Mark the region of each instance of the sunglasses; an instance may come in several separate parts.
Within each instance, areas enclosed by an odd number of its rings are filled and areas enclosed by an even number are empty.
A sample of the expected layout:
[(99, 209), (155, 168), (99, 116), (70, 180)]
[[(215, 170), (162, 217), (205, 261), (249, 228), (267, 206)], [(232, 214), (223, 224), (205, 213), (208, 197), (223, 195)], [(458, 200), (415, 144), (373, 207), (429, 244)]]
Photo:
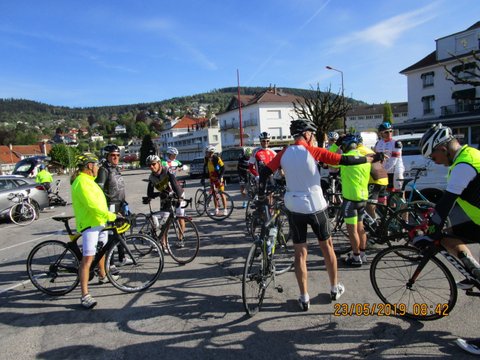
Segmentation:
[(394, 131), (392, 130), (386, 130), (382, 132), (384, 134), (391, 133)]
[(269, 140), (261, 140), (261, 142), (265, 142), (268, 143), (271, 141)]
[(109, 156), (113, 158), (118, 158), (121, 156), (118, 154), (110, 154)]
[(158, 162), (153, 162), (155, 163), (150, 163), (149, 166), (150, 167), (154, 166), (158, 164)]

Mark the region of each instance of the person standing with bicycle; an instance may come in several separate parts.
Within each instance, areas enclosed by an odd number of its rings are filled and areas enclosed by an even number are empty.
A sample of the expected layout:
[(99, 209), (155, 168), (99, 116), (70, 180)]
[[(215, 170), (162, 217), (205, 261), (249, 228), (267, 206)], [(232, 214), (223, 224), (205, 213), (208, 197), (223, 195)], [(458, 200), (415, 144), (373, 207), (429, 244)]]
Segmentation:
[[(414, 238), (413, 245), (422, 246), (431, 241), (438, 240), (447, 251), (458, 258), (472, 274), (476, 278), (480, 280), (480, 266), (465, 243), (478, 243), (480, 231), (480, 151), (467, 145), (462, 146), (454, 136), (451, 129), (441, 124), (432, 126), (423, 136), (419, 144), (422, 155), (440, 165), (449, 166), (446, 190), (436, 205), (434, 213), (429, 221), (428, 234)], [(473, 289), (473, 283), (466, 279), (456, 284), (458, 288), (465, 290)], [(452, 227), (442, 232), (448, 216)]]
[[(120, 213), (123, 217), (129, 215), (128, 205), (125, 199), (125, 183), (118, 166), (120, 159), (120, 150), (118, 146), (114, 144), (110, 144), (104, 147), (103, 151), (106, 157), (98, 171), (98, 174), (95, 181), (104, 192), (110, 212)], [(117, 246), (118, 252), (119, 266), (127, 265), (133, 263), (132, 259), (125, 256), (124, 249), (122, 246)]]
[[(208, 174), (212, 191), (214, 191), (214, 188), (221, 192), (221, 197), (224, 210), (224, 216), (228, 216), (227, 202), (224, 193), (223, 195), (224, 187), (224, 183), (223, 174), (225, 169), (224, 164), (222, 160), (219, 156), (215, 154), (216, 150), (214, 146), (208, 145), (205, 151), (205, 155), (203, 171), (201, 182), (202, 185), (205, 185), (205, 179), (207, 174)], [(214, 197), (215, 211), (212, 215), (218, 216), (220, 212), (218, 201), (216, 197)]]
[[(173, 191), (180, 200), (183, 196), (184, 191), (179, 186), (174, 174), (170, 172), (168, 168), (162, 165), (162, 162), (159, 156), (155, 155), (151, 155), (146, 158), (146, 164), (150, 167), (151, 173), (148, 180), (147, 191), (147, 195), (148, 199), (143, 203), (146, 204), (152, 199), (159, 197), (160, 199), (160, 207), (161, 217), (168, 216), (169, 206), (171, 205), (167, 202), (161, 202), (168, 198), (169, 194)], [(162, 240), (164, 252), (168, 252), (168, 248), (165, 237)]]
[(392, 135), (394, 131), (390, 122), (384, 122), (379, 125), (378, 129), (381, 139), (376, 144), (374, 150), (377, 153), (383, 153), (385, 157), (384, 167), (388, 175), (388, 182), (387, 189), (391, 190), (396, 189), (401, 189), (405, 170), (402, 157), (402, 150), (403, 146), (401, 141), (394, 141)]
[[(71, 180), (72, 205), (76, 222), (77, 231), (82, 233), (82, 251), (83, 255), (79, 269), (79, 274), (82, 296), (80, 302), (83, 307), (91, 309), (98, 303), (89, 293), (88, 287), (90, 268), (97, 250), (97, 243), (105, 244), (107, 240), (107, 233), (102, 231), (108, 221), (114, 221), (117, 217), (115, 213), (108, 210), (107, 201), (103, 191), (95, 181), (99, 168), (98, 158), (93, 154), (89, 153), (85, 153), (77, 157), (77, 169)], [(104, 283), (108, 282), (105, 269), (105, 259), (103, 256), (98, 265), (99, 267), (99, 283)]]
[(328, 215), (326, 214), (327, 204), (322, 192), (320, 180), (320, 171), (318, 167), (318, 162), (323, 162), (330, 165), (349, 165), (362, 164), (374, 160), (370, 158), (354, 156), (344, 156), (331, 152), (326, 149), (312, 146), (315, 140), (316, 125), (312, 121), (305, 119), (300, 119), (291, 121), (290, 132), (295, 140), (294, 144), (283, 149), (260, 171), (259, 198), (260, 205), (266, 202), (265, 190), (268, 177), (281, 166), (285, 174), (287, 190), (284, 199), (285, 205), (289, 212), (289, 222), (293, 237), (295, 256), (295, 272), (300, 292), (299, 305), (304, 312), (310, 308), (310, 300), (307, 283), (307, 225), (311, 226), (318, 240), (325, 262), (330, 284), (330, 296), (332, 301), (338, 300), (345, 290), (344, 285), (338, 282), (337, 267), (337, 259), (333, 247), (329, 226)]

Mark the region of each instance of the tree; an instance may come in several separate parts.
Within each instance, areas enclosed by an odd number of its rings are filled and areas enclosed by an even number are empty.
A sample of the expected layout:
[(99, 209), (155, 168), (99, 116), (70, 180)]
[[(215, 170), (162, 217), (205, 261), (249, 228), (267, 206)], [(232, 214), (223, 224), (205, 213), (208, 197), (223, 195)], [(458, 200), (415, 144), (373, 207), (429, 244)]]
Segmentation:
[(155, 144), (154, 144), (150, 135), (145, 135), (143, 139), (142, 144), (140, 150), (140, 165), (142, 166), (146, 166), (146, 158), (150, 155), (152, 155), (157, 154), (157, 150)]
[(64, 144), (58, 144), (53, 146), (49, 154), (52, 160), (58, 162), (64, 167), (68, 169), (76, 167), (76, 158), (81, 152), (76, 148), (68, 146)]
[(384, 104), (383, 109), (383, 122), (388, 122), (391, 124), (393, 124), (393, 114), (392, 109), (390, 104), (386, 101)]
[(319, 146), (323, 146), (326, 135), (333, 127), (333, 124), (340, 119), (344, 119), (351, 106), (340, 93), (334, 95), (331, 91), (331, 86), (328, 87), (325, 92), (320, 91), (319, 85), (317, 82), (317, 87), (307, 94), (303, 97), (303, 101), (297, 99), (293, 104), (295, 113), (301, 118), (308, 119), (317, 125), (317, 131), (316, 136)]
[(137, 122), (134, 127), (134, 132), (135, 136), (140, 137), (138, 138), (143, 137), (150, 134), (149, 127), (143, 122)]
[(451, 54), (456, 60), (460, 62), (459, 67), (455, 66), (449, 69), (445, 65), (444, 69), (446, 72), (446, 79), (451, 82), (455, 84), (464, 84), (471, 85), (475, 87), (480, 86), (480, 51), (473, 51), (462, 58), (455, 55)]

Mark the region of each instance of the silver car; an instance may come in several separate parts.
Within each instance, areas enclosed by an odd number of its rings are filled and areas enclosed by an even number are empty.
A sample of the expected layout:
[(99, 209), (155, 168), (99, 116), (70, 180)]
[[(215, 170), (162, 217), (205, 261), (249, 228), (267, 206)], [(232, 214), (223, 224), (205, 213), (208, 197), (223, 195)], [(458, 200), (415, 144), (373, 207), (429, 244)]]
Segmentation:
[(30, 197), (33, 205), (38, 209), (42, 210), (49, 206), (48, 194), (46, 190), (42, 185), (38, 184), (32, 179), (17, 175), (0, 175), (0, 216), (8, 216), (8, 210), (15, 204), (7, 198), (9, 194), (14, 193), (22, 192), (26, 194), (25, 190), (30, 189)]

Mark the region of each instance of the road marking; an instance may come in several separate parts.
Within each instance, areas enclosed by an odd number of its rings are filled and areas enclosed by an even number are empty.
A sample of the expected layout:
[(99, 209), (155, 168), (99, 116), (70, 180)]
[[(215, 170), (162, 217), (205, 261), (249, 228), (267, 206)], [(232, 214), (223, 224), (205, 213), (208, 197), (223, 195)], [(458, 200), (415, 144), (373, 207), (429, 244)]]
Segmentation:
[[(37, 220), (30, 224), (28, 225), (34, 224), (37, 222), (48, 220), (54, 217), (60, 216), (64, 216), (65, 214), (65, 212), (61, 212), (63, 213), (53, 215), (46, 218), (41, 218)], [(12, 224), (11, 225), (4, 227), (0, 228), (0, 230), (9, 229), (17, 227), (21, 226), (20, 225)]]
[(31, 282), (29, 281), (31, 280), (25, 280), (9, 287), (2, 289), (0, 289), (0, 294), (1, 294), (8, 291), (16, 288), (21, 286), (26, 287), (26, 284)]

